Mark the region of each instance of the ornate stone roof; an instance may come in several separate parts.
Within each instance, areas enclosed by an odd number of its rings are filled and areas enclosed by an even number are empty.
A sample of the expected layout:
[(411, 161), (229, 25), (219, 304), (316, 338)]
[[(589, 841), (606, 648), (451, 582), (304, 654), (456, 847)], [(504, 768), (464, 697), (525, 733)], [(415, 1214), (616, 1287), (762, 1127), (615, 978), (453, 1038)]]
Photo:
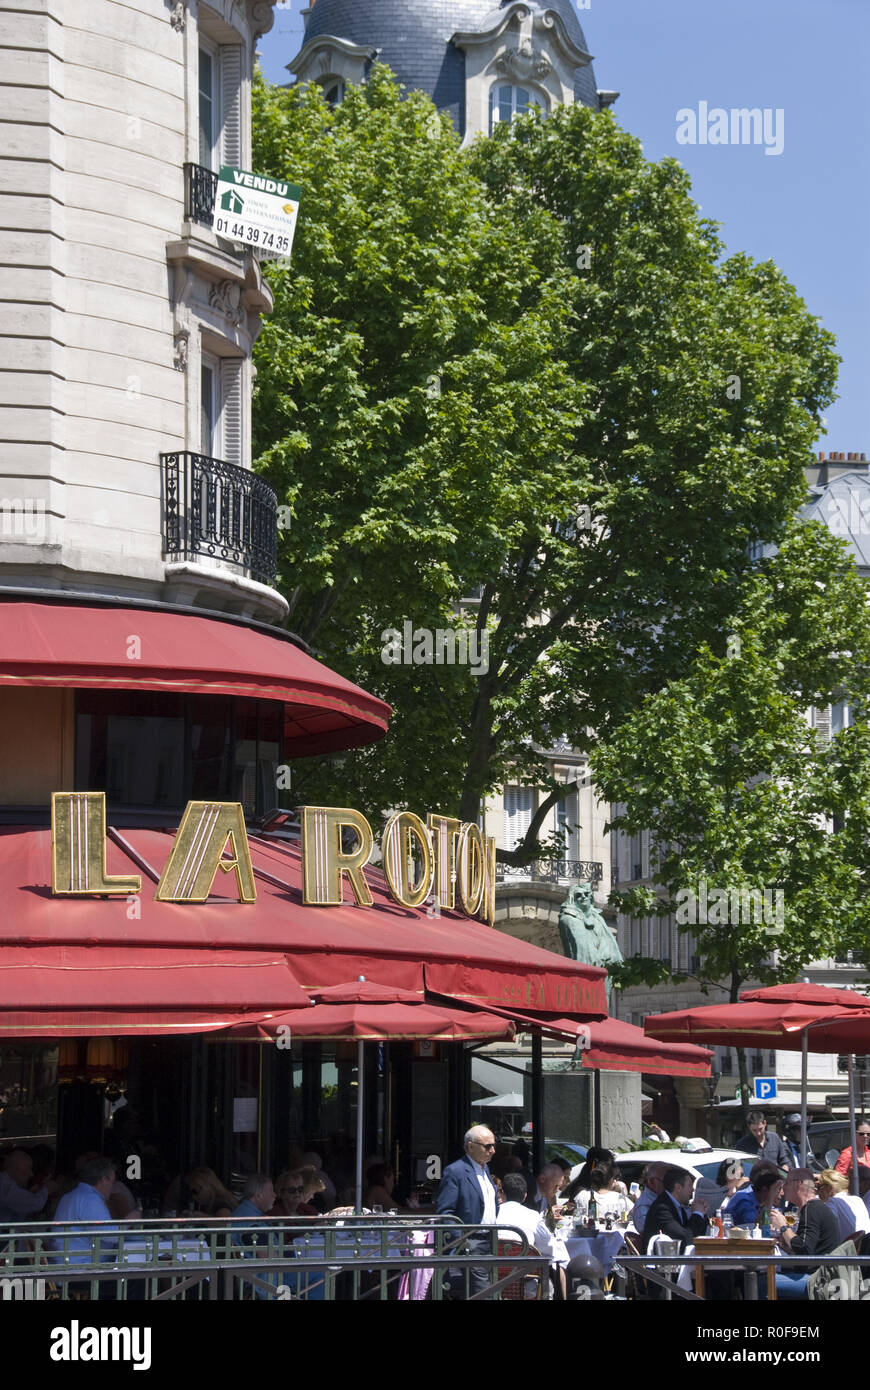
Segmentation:
[[(390, 66), (404, 86), (425, 91), (439, 107), (450, 112), (458, 128), (463, 129), (463, 105), (465, 78), (465, 55), (450, 42), (452, 34), (488, 27), (510, 0), (427, 0), (316, 0), (308, 13), (305, 32), (305, 46), (317, 37), (333, 36), (361, 46), (377, 48), (379, 60)], [(563, 22), (570, 42), (582, 51), (589, 50), (572, 0), (528, 0), (529, 11), (554, 11)], [(597, 109), (598, 102), (592, 65), (576, 69), (575, 99)]]

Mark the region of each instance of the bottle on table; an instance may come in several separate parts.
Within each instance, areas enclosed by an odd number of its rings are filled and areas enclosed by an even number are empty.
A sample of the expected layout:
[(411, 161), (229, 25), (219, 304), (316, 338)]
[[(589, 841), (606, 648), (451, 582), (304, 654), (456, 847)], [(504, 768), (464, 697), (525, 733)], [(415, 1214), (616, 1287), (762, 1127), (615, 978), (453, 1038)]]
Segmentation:
[(598, 1215), (598, 1205), (594, 1193), (590, 1193), (590, 1196), (587, 1209), (587, 1219), (589, 1224), (596, 1224)]
[(721, 1238), (724, 1236), (724, 1225), (723, 1208), (720, 1206), (716, 1213), (713, 1223), (716, 1228), (718, 1237)]

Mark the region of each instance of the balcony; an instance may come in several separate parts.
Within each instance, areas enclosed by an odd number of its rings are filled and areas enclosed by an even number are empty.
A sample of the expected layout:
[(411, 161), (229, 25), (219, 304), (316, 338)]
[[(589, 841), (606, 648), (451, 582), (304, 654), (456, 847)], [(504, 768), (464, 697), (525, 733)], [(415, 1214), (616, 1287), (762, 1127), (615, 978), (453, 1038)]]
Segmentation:
[(165, 557), (174, 560), (192, 560), (211, 559), (235, 566), (255, 580), (270, 586), (274, 583), (277, 567), (277, 496), (263, 479), (243, 468), (190, 451), (161, 454), (163, 481), (163, 545)]
[(538, 860), (523, 866), (516, 866), (500, 863), (496, 864), (496, 881), (539, 882), (559, 883), (577, 880), (591, 881), (593, 885), (599, 884), (604, 876), (601, 862), (572, 860)]
[(184, 164), (185, 185), (185, 217), (211, 228), (212, 226), (218, 177), (217, 173), (203, 166), (191, 163)]

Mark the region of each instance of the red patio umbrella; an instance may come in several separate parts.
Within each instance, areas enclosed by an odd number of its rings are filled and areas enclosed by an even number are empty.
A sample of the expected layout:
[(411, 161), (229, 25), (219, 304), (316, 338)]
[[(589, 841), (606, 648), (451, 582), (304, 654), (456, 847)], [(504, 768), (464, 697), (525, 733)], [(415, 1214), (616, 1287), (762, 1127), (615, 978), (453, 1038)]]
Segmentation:
[[(855, 1152), (854, 1090), (852, 1053), (870, 1051), (870, 1000), (856, 992), (802, 982), (747, 991), (737, 1003), (707, 1006), (646, 1017), (644, 1029), (648, 1036), (668, 1041), (679, 1039), (738, 1046), (771, 1047), (802, 1052), (801, 1153), (807, 1158), (807, 1052), (848, 1052), (850, 1059), (850, 1117)], [(853, 1163), (853, 1186), (857, 1193), (857, 1169)]]

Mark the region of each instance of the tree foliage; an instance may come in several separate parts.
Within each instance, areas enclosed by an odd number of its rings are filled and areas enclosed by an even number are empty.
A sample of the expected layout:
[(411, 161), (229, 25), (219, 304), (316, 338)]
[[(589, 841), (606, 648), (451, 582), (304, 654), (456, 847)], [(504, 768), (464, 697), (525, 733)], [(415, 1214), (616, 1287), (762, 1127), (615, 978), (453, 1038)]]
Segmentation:
[[(870, 731), (863, 694), (870, 655), (870, 633), (865, 588), (843, 546), (819, 524), (796, 521), (778, 551), (763, 560), (745, 582), (741, 602), (725, 632), (704, 644), (685, 674), (654, 694), (593, 756), (594, 776), (603, 793), (620, 806), (612, 825), (630, 834), (651, 827), (656, 887), (613, 894), (612, 900), (630, 915), (676, 915), (681, 930), (691, 934), (700, 962), (698, 977), (705, 989), (724, 980), (731, 1000), (749, 978), (766, 983), (793, 979), (809, 962), (853, 948), (865, 951), (870, 927), (867, 850), (870, 807)], [(820, 740), (808, 721), (808, 710), (834, 702), (850, 703), (853, 723)], [(649, 983), (650, 961), (627, 961), (622, 983)], [(720, 890), (706, 921), (698, 905), (703, 885), (708, 901)], [(765, 911), (748, 895), (766, 890), (770, 894)]]
[[(648, 697), (685, 672), (692, 656), (740, 605), (754, 544), (778, 541), (803, 492), (803, 465), (834, 387), (833, 343), (776, 267), (738, 255), (726, 259), (714, 225), (699, 217), (684, 170), (673, 159), (652, 164), (610, 115), (577, 105), (501, 127), (466, 153), (424, 95), (402, 95), (386, 69), (379, 68), (334, 111), (314, 86), (286, 91), (255, 84), (255, 165), (302, 184), (304, 191), (292, 267), (269, 270), (276, 305), (257, 346), (255, 450), (294, 518), (281, 543), (280, 583), (291, 604), (290, 623), (333, 665), (395, 705), (389, 739), (309, 775), (309, 785), (372, 810), (406, 803), (476, 818), (482, 796), (506, 779), (550, 787), (543, 751), (562, 735), (581, 749), (615, 733)], [(468, 666), (384, 665), (382, 632), (409, 620), (419, 629), (472, 624), (489, 632), (489, 670), (474, 676)]]

